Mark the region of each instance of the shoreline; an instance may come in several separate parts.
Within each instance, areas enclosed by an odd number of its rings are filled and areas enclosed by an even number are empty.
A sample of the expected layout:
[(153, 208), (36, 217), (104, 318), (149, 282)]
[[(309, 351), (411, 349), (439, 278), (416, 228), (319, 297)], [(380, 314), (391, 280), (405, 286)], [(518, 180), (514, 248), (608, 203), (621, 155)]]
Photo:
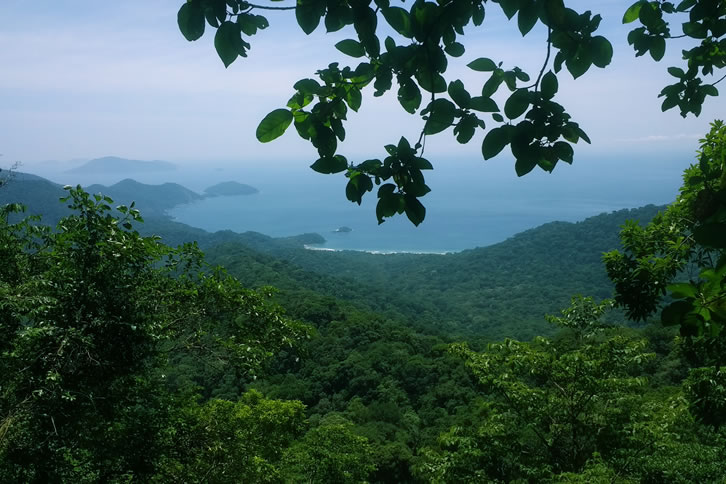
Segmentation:
[(436, 251), (414, 250), (380, 250), (358, 249), (342, 249), (322, 247), (317, 247), (311, 244), (304, 244), (303, 247), (307, 250), (331, 252), (344, 252), (348, 251), (353, 252), (359, 252), (377, 255), (407, 254), (424, 255), (442, 255), (453, 254), (462, 251)]

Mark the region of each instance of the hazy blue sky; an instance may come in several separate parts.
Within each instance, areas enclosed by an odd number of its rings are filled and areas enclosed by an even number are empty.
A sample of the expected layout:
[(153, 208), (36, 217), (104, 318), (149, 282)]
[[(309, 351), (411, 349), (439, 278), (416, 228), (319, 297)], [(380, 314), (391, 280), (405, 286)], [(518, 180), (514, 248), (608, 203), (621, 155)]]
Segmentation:
[[(272, 27), (253, 38), (251, 54), (226, 70), (213, 49), (211, 34), (194, 43), (187, 42), (178, 31), (175, 17), (182, 0), (135, 0), (113, 1), (87, 0), (1, 0), (0, 5), (0, 149), (0, 167), (14, 161), (62, 160), (110, 155), (141, 159), (163, 159), (172, 161), (290, 159), (309, 162), (315, 159), (314, 149), (291, 130), (279, 141), (263, 145), (255, 141), (254, 132), (259, 120), (272, 109), (283, 106), (292, 93), (291, 84), (333, 61), (347, 62), (331, 45), (351, 33), (304, 35), (296, 26), (291, 12), (267, 14)], [(629, 28), (619, 25), (623, 10), (632, 2), (628, 1), (570, 1), (578, 9), (582, 4), (604, 16), (602, 31), (616, 47), (613, 63), (607, 70), (593, 69), (577, 82), (564, 72), (560, 77), (561, 94), (557, 98), (592, 137), (594, 145), (579, 152), (591, 156), (619, 156), (625, 153), (692, 153), (710, 121), (726, 113), (726, 95), (710, 100), (700, 118), (682, 119), (675, 111), (660, 113), (657, 91), (672, 80), (664, 70), (680, 53), (670, 45), (667, 60), (658, 64), (647, 58), (636, 59), (625, 40)], [(461, 78), (475, 92), (486, 78), (462, 66), (476, 57), (485, 56), (525, 67), (534, 77), (544, 57), (544, 31), (535, 31), (522, 41), (514, 23), (505, 22), (496, 5), (488, 3), (484, 33), (468, 29), (466, 56), (450, 66), (449, 79)], [(395, 142), (401, 134), (414, 138), (421, 128), (421, 119), (402, 112), (393, 92), (381, 99), (366, 98), (361, 114), (353, 114), (347, 126), (349, 137), (340, 151), (354, 157), (381, 156), (384, 143)], [(480, 157), (481, 132), (468, 146), (458, 145), (450, 134), (442, 133), (426, 141), (429, 156)]]

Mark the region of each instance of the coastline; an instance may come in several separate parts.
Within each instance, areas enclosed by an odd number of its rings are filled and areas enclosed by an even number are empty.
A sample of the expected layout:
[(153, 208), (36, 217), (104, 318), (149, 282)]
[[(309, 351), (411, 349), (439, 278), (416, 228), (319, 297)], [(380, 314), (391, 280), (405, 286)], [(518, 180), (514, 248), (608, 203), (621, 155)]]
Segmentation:
[(303, 247), (307, 250), (333, 252), (344, 252), (348, 251), (353, 252), (359, 252), (377, 255), (409, 254), (422, 255), (444, 255), (456, 253), (461, 251), (435, 251), (413, 250), (377, 250), (355, 249), (341, 249), (322, 247), (318, 247), (308, 244), (304, 244)]

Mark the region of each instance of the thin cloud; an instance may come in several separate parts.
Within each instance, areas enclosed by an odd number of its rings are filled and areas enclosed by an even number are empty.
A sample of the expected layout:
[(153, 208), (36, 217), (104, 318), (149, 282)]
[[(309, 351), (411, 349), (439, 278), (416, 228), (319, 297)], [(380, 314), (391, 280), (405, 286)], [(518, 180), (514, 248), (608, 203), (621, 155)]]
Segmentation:
[(697, 134), (677, 133), (679, 134), (663, 135), (651, 135), (639, 137), (627, 138), (621, 138), (614, 140), (619, 142), (634, 143), (653, 143), (683, 140), (695, 140), (700, 139), (703, 135)]

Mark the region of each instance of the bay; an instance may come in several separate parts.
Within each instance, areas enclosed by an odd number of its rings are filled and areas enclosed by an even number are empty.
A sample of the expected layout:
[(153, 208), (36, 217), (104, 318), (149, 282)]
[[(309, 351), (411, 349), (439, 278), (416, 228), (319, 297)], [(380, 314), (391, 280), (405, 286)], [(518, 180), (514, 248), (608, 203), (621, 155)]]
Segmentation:
[[(261, 193), (247, 196), (208, 198), (198, 202), (175, 207), (169, 214), (178, 221), (210, 231), (231, 230), (238, 232), (253, 231), (276, 237), (282, 237), (308, 233), (320, 233), (327, 241), (316, 248), (339, 250), (358, 250), (374, 252), (417, 252), (436, 253), (453, 252), (497, 243), (517, 233), (555, 220), (574, 222), (605, 212), (651, 204), (664, 204), (673, 200), (680, 184), (680, 174), (685, 164), (681, 158), (672, 160), (642, 161), (636, 165), (609, 160), (587, 164), (577, 169), (567, 166), (555, 174), (536, 172), (519, 179), (507, 170), (490, 170), (484, 175), (480, 163), (458, 162), (455, 169), (445, 169), (427, 173), (427, 180), (434, 191), (421, 199), (427, 208), (426, 220), (418, 227), (413, 226), (403, 214), (378, 225), (375, 216), (376, 191), (366, 195), (362, 206), (351, 203), (344, 196), (345, 177), (339, 176), (323, 176), (310, 172), (299, 172), (287, 177), (255, 175), (236, 180), (257, 186)], [(334, 232), (342, 226), (352, 228), (351, 232)], [(652, 169), (655, 162), (659, 170)]]

